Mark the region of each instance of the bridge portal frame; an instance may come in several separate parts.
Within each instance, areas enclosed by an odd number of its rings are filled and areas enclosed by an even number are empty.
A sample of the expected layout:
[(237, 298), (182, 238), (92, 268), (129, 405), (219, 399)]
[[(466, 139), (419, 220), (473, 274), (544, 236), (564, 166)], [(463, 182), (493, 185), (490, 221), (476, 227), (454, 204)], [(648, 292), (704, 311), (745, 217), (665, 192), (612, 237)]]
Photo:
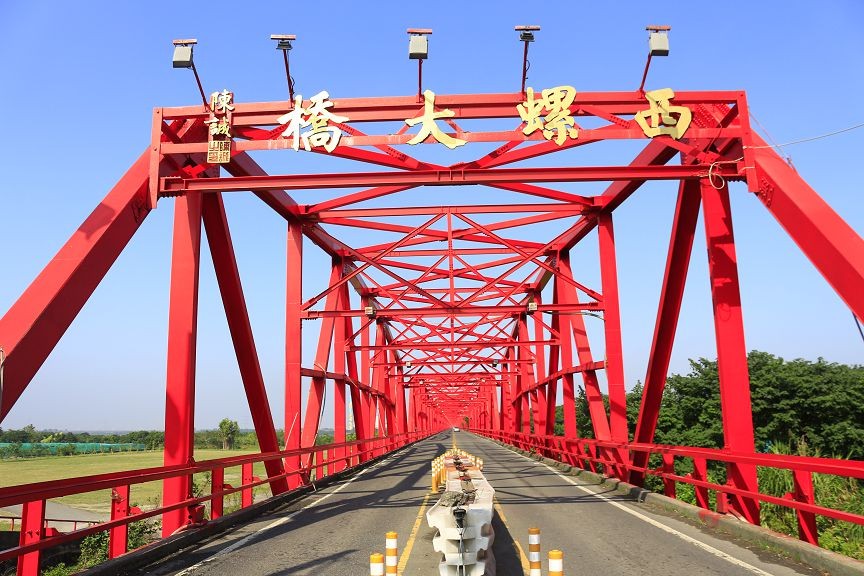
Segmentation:
[[(313, 445), (324, 405), (325, 381), (333, 381), (336, 443), (345, 443), (348, 391), (358, 440), (443, 428), (464, 416), (484, 428), (518, 434), (542, 426), (546, 436), (553, 433), (559, 382), (565, 407), (564, 438), (578, 440), (575, 415), (575, 376), (582, 377), (598, 455), (609, 473), (641, 484), (649, 453), (627, 447), (652, 443), (672, 350), (698, 215), (704, 215), (719, 366), (725, 449), (736, 454), (753, 454), (753, 426), (728, 182), (743, 180), (856, 315), (864, 318), (864, 241), (750, 128), (745, 93), (724, 91), (677, 91), (673, 102), (692, 111), (692, 124), (680, 139), (664, 134), (650, 139), (636, 117), (647, 108), (645, 92), (578, 93), (567, 111), (577, 124), (588, 118), (602, 126), (580, 129), (578, 137), (555, 143), (538, 132), (527, 134), (518, 107), (526, 102), (526, 93), (434, 96), (435, 109), (452, 111), (449, 136), (468, 142), (504, 142), (495, 150), (470, 161), (445, 166), (424, 162), (393, 147), (410, 143), (407, 128), (386, 134), (366, 134), (356, 126), (403, 121), (423, 113), (424, 103), (413, 97), (337, 99), (331, 111), (350, 120), (335, 124), (344, 133), (332, 156), (390, 169), (377, 172), (268, 175), (249, 153), (294, 147), (297, 142), (282, 137), (278, 119), (300, 104), (292, 102), (235, 103), (233, 113), (230, 163), (207, 164), (209, 108), (202, 106), (155, 109), (150, 146), (0, 321), (0, 344), (4, 352), (0, 418), (4, 418), (148, 214), (168, 197), (175, 198), (166, 383), (166, 467), (187, 466), (193, 461), (198, 276), (203, 223), (250, 410), (263, 452), (291, 451), (284, 459), (266, 460), (274, 495), (304, 483), (312, 461), (298, 450)], [(627, 428), (613, 212), (646, 181), (679, 180), (679, 192), (637, 428), (631, 442)], [(238, 190), (251, 191), (285, 220), (287, 229), (285, 444), (279, 445), (252, 334), (222, 195)], [(531, 204), (367, 208), (358, 205), (422, 186), (483, 185), (531, 197)], [(627, 165), (508, 168), (504, 166), (611, 139), (645, 141), (645, 148)], [(740, 494), (757, 492), (755, 464), (735, 459), (728, 461), (731, 507), (752, 523), (759, 523), (758, 500)], [(595, 229), (598, 233), (601, 288), (595, 291), (578, 280), (570, 264), (569, 251)], [(302, 291), (304, 237), (333, 260), (328, 288), (304, 302)], [(575, 223), (550, 241), (534, 242), (506, 236), (511, 229), (563, 217), (576, 217)], [(351, 226), (397, 234), (394, 242), (353, 248), (335, 237), (324, 226)], [(606, 359), (598, 363), (591, 353), (583, 312), (603, 312)], [(313, 368), (302, 368), (301, 325), (316, 318), (322, 325)], [(191, 498), (189, 478), (166, 478), (163, 505), (172, 507)], [(307, 205), (297, 204), (287, 190), (363, 188)], [(611, 181), (604, 193), (590, 198), (553, 188), (552, 183)], [(515, 119), (516, 127), (500, 131), (465, 131), (459, 123), (489, 119)], [(163, 532), (168, 535), (189, 522), (188, 511), (177, 507), (164, 515)], [(502, 257), (474, 266), (461, 257), (455, 241), (476, 243), (473, 254)], [(410, 361), (450, 364), (450, 373), (430, 367), (421, 383), (406, 365)], [(421, 253), (439, 258), (432, 266), (411, 265), (396, 258)], [(417, 227), (393, 224), (385, 219), (408, 215), (430, 217)], [(605, 408), (597, 370), (605, 370), (609, 410)], [(502, 213), (503, 220), (481, 225), (476, 214)], [(423, 288), (429, 278), (450, 281), (449, 289)], [(457, 277), (481, 283), (479, 290), (454, 285)], [(303, 377), (311, 379), (304, 414), (302, 409)], [(543, 303), (541, 292), (551, 282), (552, 301)], [(374, 280), (370, 270), (389, 276), (389, 284)], [(447, 249), (427, 249), (430, 242), (447, 242)], [(349, 285), (362, 303), (353, 307)], [(432, 135), (423, 144), (439, 145)], [(507, 273), (486, 272), (504, 266)], [(677, 155), (681, 164), (667, 165)]]

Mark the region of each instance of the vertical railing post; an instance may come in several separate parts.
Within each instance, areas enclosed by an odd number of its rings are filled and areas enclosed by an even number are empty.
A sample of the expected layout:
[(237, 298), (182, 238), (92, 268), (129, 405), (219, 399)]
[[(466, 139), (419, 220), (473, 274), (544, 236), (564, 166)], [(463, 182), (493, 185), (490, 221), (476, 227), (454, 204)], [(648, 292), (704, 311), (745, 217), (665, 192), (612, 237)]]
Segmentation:
[[(812, 473), (805, 470), (793, 470), (794, 496), (797, 501), (811, 504), (815, 504), (815, 497), (813, 484)], [(815, 513), (798, 510), (796, 512), (800, 539), (814, 545), (818, 546), (818, 533)]]
[[(318, 466), (316, 469), (316, 479), (321, 480), (325, 475), (325, 463), (327, 463), (329, 452), (327, 449), (323, 449), (316, 454), (318, 462)], [(328, 464), (328, 470), (330, 468)]]
[[(707, 481), (707, 461), (703, 458), (693, 457), (693, 463), (694, 469), (692, 475), (693, 479), (701, 481)], [(698, 486), (694, 486), (694, 489), (697, 505), (698, 506), (705, 509), (710, 509), (710, 504), (708, 490), (706, 487)]]
[[(39, 542), (44, 536), (45, 500), (29, 501), (23, 505), (19, 544), (22, 546)], [(18, 556), (17, 569), (18, 576), (38, 576), (41, 551), (37, 550)]]
[[(663, 465), (662, 469), (665, 474), (674, 474), (675, 471), (674, 466), (674, 454), (663, 453), (662, 456)], [(664, 495), (665, 495), (671, 498), (676, 498), (676, 484), (675, 480), (664, 477), (663, 479), (664, 491)]]
[(224, 468), (219, 467), (212, 470), (211, 475), (211, 510), (210, 517), (212, 521), (223, 516), (224, 502), (224, 496), (220, 493), (225, 489), (224, 480)]
[(242, 508), (245, 508), (252, 505), (253, 501), (253, 487), (246, 487), (254, 481), (253, 470), (253, 462), (248, 462), (241, 465), (241, 485), (245, 487), (241, 491), (242, 496), (241, 501)]
[[(130, 510), (129, 500), (130, 490), (129, 484), (117, 487), (112, 490), (111, 499), (111, 515), (110, 517), (112, 521), (128, 517)], [(109, 558), (115, 558), (127, 552), (128, 540), (128, 523), (112, 527), (109, 531), (109, 541), (108, 554)]]

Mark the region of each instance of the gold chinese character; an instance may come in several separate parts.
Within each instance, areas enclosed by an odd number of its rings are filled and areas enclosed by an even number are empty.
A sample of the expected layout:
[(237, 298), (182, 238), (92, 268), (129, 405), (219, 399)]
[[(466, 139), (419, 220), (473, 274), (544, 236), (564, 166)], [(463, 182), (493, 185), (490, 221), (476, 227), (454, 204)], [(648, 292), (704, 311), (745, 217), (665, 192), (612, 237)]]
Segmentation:
[(212, 136), (224, 136), (231, 137), (230, 124), (227, 117), (217, 118), (213, 117), (210, 119), (205, 121), (204, 123), (209, 125), (209, 134)]
[[(310, 105), (307, 109), (302, 106), (302, 96), (296, 95), (294, 109), (279, 118), (278, 122), (287, 126), (281, 135), (286, 138), (293, 137), (293, 150), (298, 151), (301, 140), (306, 151), (310, 151), (312, 147), (323, 147), (328, 152), (332, 152), (338, 145), (343, 132), (336, 126), (331, 126), (329, 122), (338, 123), (347, 122), (349, 117), (334, 115), (328, 109), (334, 106), (334, 103), (329, 101), (329, 95), (327, 91), (322, 91), (310, 98)], [(301, 128), (311, 127), (311, 129), (301, 133)]]
[(211, 93), (211, 101), (210, 105), (211, 109), (214, 113), (223, 114), (234, 111), (234, 106), (232, 105), (233, 93), (224, 88), (222, 92), (215, 92)]
[[(542, 90), (540, 98), (535, 99), (533, 88), (527, 88), (526, 92), (527, 98), (525, 102), (516, 106), (520, 117), (526, 124), (523, 130), (524, 135), (529, 135), (540, 129), (546, 139), (551, 141), (554, 136), (556, 144), (560, 146), (567, 137), (574, 139), (578, 138), (578, 130), (575, 126), (575, 121), (571, 113), (570, 108), (576, 98), (576, 90), (571, 86), (560, 86), (554, 88)], [(545, 110), (546, 115), (542, 116)]]
[(422, 122), (421, 128), (417, 135), (406, 143), (414, 145), (422, 142), (431, 135), (435, 140), (451, 149), (464, 145), (467, 141), (452, 137), (442, 131), (437, 125), (436, 120), (440, 118), (450, 118), (456, 115), (452, 110), (447, 109), (437, 112), (434, 111), (434, 103), (435, 93), (428, 89), (424, 91), (424, 113), (422, 116), (405, 120), (405, 123), (410, 127)]
[(670, 100), (675, 96), (671, 87), (647, 92), (645, 96), (650, 105), (649, 109), (636, 114), (635, 119), (646, 135), (651, 138), (661, 135), (668, 135), (677, 140), (682, 137), (690, 125), (692, 118), (692, 111), (685, 106), (678, 106), (670, 105)]

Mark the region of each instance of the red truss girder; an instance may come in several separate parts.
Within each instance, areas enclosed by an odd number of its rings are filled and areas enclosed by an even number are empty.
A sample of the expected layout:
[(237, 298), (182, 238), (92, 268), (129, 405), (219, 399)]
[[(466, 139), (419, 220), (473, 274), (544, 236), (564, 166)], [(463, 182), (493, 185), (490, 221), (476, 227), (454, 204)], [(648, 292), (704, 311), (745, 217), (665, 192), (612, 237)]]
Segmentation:
[[(642, 482), (648, 453), (631, 447), (652, 443), (700, 210), (705, 222), (719, 362), (725, 448), (737, 454), (753, 453), (753, 435), (735, 247), (726, 182), (743, 179), (858, 317), (864, 317), (864, 242), (781, 158), (751, 131), (743, 92), (675, 92), (674, 104), (692, 109), (692, 125), (678, 141), (663, 135), (649, 141), (633, 117), (649, 106), (640, 92), (579, 93), (569, 110), (581, 133), (559, 144), (525, 132), (516, 107), (525, 100), (522, 94), (437, 95), (434, 105), (454, 111), (448, 133), (467, 142), (503, 142), (494, 152), (447, 166), (421, 161), (396, 148), (412, 138), (403, 121), (423, 113), (415, 97), (335, 99), (332, 113), (349, 117), (334, 157), (385, 167), (386, 171), (268, 175), (247, 152), (293, 148), (275, 119), (290, 110), (292, 102), (235, 103), (233, 153), (224, 176), (205, 162), (208, 111), (199, 106), (155, 110), (150, 152), (143, 155), (0, 321), (0, 419), (6, 415), (150, 210), (176, 195), (168, 350), (165, 465), (187, 465), (193, 457), (198, 275), (203, 223), (245, 390), (262, 451), (313, 447), (324, 410), (331, 407), (337, 444), (347, 437), (349, 411), (359, 440), (439, 429), (468, 416), (473, 426), (508, 433), (552, 434), (559, 395), (564, 399), (564, 437), (577, 439), (575, 393), (580, 380), (586, 394), (597, 459), (605, 463), (606, 473)], [(634, 444), (627, 429), (613, 212), (648, 180), (679, 180), (680, 190)], [(220, 192), (251, 191), (287, 222), (285, 446), (278, 445)], [(418, 186), (480, 185), (531, 198), (529, 202), (435, 206), (388, 205), (384, 202)], [(505, 167), (519, 162), (600, 142), (628, 139), (647, 143), (630, 164), (611, 166)], [(755, 467), (735, 458), (727, 465), (734, 509), (758, 523)], [(329, 283), (306, 301), (302, 291), (304, 235), (333, 261)], [(582, 284), (570, 264), (569, 250), (596, 228), (601, 287)], [(307, 481), (312, 460), (293, 452), (282, 461), (267, 461), (274, 494)], [(302, 321), (321, 321), (321, 331), (312, 367), (303, 368)], [(605, 360), (595, 359), (583, 316), (602, 316)], [(586, 196), (538, 184), (610, 181), (602, 195)], [(375, 244), (352, 246), (333, 235), (335, 227), (365, 229), (377, 235)], [(179, 504), (191, 494), (187, 477), (165, 480), (164, 504)], [(286, 190), (347, 190), (298, 205)], [(183, 508), (165, 514), (162, 531), (171, 533), (187, 521)], [(549, 222), (565, 222), (564, 231), (551, 238), (535, 238), (531, 233)], [(502, 130), (467, 130), (472, 119), (504, 119)], [(397, 123), (390, 133), (368, 134), (358, 128), (366, 123)], [(335, 471), (353, 461), (342, 447)], [(405, 225), (405, 218), (425, 217), (421, 225)], [(597, 371), (605, 370), (607, 387), (603, 391)], [(598, 127), (580, 126), (589, 116)], [(335, 398), (324, 398), (329, 381)], [(666, 165), (679, 154), (680, 164)]]
[[(679, 166), (537, 168), (489, 169), (460, 169), (402, 172), (371, 172), (248, 177), (244, 178), (163, 178), (160, 184), (160, 192), (167, 195), (190, 192), (223, 192), (257, 190), (291, 190), (403, 185), (420, 186), (467, 185), (527, 182), (570, 182), (676, 180), (705, 178), (710, 165), (685, 165)], [(725, 164), (717, 166), (714, 170), (718, 177), (732, 178), (740, 175), (735, 168)], [(385, 210), (376, 215), (388, 215)]]

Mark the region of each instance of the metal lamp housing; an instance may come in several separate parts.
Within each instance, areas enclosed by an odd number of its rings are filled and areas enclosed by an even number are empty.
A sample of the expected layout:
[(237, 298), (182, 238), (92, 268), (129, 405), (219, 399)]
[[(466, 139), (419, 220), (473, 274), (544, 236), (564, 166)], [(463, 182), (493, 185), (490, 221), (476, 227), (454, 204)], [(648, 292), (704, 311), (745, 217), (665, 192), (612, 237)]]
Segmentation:
[(409, 41), (409, 59), (416, 59), (420, 60), (428, 58), (428, 38), (424, 35), (411, 35)]
[(191, 68), (193, 64), (193, 47), (190, 45), (176, 45), (174, 49), (173, 58), (173, 68)]
[(649, 52), (651, 56), (668, 56), (669, 52), (669, 42), (667, 32), (653, 31), (649, 33)]

